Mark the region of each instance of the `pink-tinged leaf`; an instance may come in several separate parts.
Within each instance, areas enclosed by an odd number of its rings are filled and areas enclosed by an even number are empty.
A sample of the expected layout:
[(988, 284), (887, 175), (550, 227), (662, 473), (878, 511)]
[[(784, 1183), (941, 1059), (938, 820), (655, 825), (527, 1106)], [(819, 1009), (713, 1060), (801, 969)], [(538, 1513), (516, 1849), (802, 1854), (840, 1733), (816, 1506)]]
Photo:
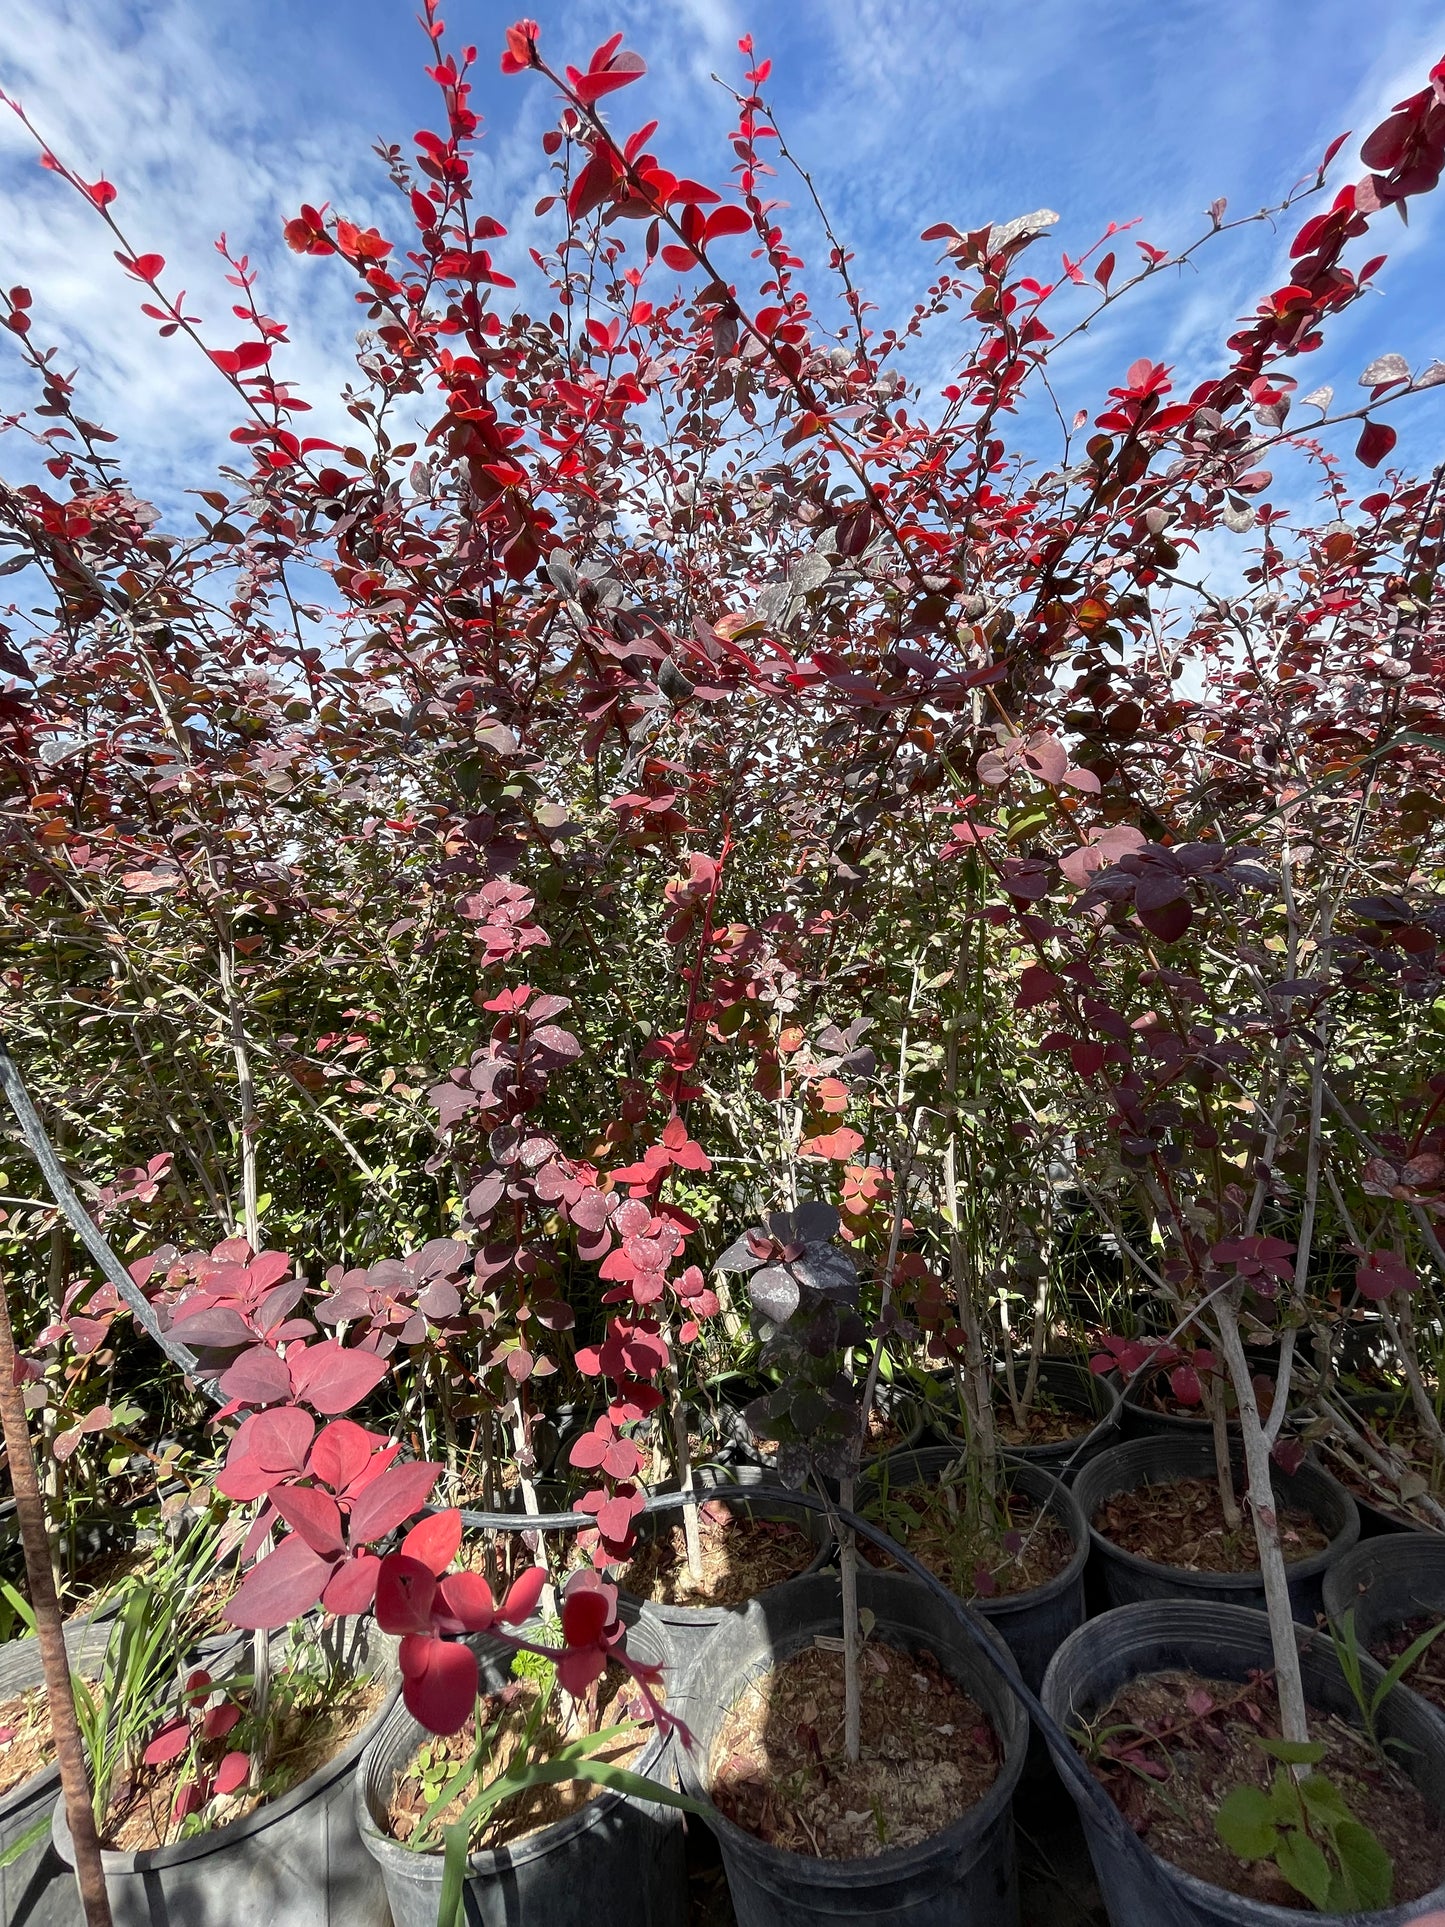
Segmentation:
[(248, 1573), (222, 1615), (228, 1624), (247, 1629), (274, 1629), (290, 1624), (317, 1604), (333, 1569), (330, 1562), (317, 1554), (299, 1534), (293, 1534)]
[(1368, 419), (1364, 424), (1356, 449), (1356, 457), (1363, 465), (1374, 468), (1393, 450), (1397, 440), (1396, 430), (1388, 424)]
[(238, 1563), (243, 1569), (261, 1552), (269, 1541), (270, 1533), (276, 1522), (276, 1513), (268, 1501), (260, 1510), (251, 1525), (240, 1548)]
[(343, 1413), (364, 1399), (389, 1373), (389, 1362), (370, 1352), (344, 1347), (335, 1340), (326, 1340), (289, 1355), (287, 1362), (297, 1397), (325, 1416)]
[(293, 1380), (286, 1364), (277, 1353), (267, 1348), (256, 1346), (239, 1357), (221, 1376), (218, 1386), (227, 1399), (243, 1404), (266, 1405), (290, 1400)]
[(415, 1560), (439, 1577), (451, 1564), (459, 1549), (463, 1534), (463, 1526), (460, 1511), (454, 1508), (435, 1514), (421, 1521), (407, 1533), (399, 1548), (401, 1555)]
[(252, 1457), (267, 1471), (303, 1473), (316, 1431), (315, 1423), (309, 1414), (292, 1405), (253, 1415), (244, 1422), (236, 1437), (246, 1436)]
[(437, 1585), (436, 1577), (426, 1566), (401, 1554), (393, 1554), (382, 1559), (377, 1577), (375, 1601), (376, 1622), (382, 1631), (396, 1635), (415, 1635), (429, 1632)]
[(341, 1555), (345, 1549), (340, 1511), (334, 1499), (320, 1488), (282, 1485), (272, 1490), (271, 1499), (277, 1513), (320, 1555), (329, 1561)]
[[(323, 1427), (310, 1451), (306, 1470), (339, 1494), (352, 1490), (368, 1471), (376, 1455), (375, 1448), (384, 1443), (380, 1434), (373, 1433), (351, 1420), (339, 1419)], [(384, 1470), (389, 1460), (383, 1462), (379, 1469)]]
[(192, 1736), (190, 1722), (183, 1718), (169, 1722), (161, 1728), (146, 1748), (142, 1757), (145, 1765), (156, 1766), (165, 1764), (180, 1757), (189, 1748)]
[(590, 1470), (600, 1466), (611, 1444), (610, 1438), (596, 1431), (589, 1431), (576, 1440), (569, 1451), (569, 1462), (574, 1468)]
[(604, 1647), (594, 1646), (568, 1647), (556, 1662), (557, 1679), (564, 1689), (575, 1698), (580, 1698), (606, 1670), (607, 1656)]
[(547, 1581), (547, 1569), (536, 1565), (517, 1577), (512, 1583), (496, 1616), (508, 1624), (522, 1624), (534, 1614)]
[(490, 1629), (497, 1616), (495, 1601), (489, 1584), (481, 1574), (460, 1571), (445, 1578), (439, 1584), (439, 1599), (448, 1616), (468, 1632), (484, 1632)]
[(288, 1253), (277, 1251), (267, 1251), (256, 1256), (247, 1268), (247, 1284), (251, 1293), (258, 1296), (290, 1274), (292, 1262)]
[(998, 1591), (997, 1579), (992, 1571), (984, 1565), (978, 1565), (973, 1573), (973, 1590), (979, 1597), (988, 1598), (993, 1597)]
[(208, 1742), (223, 1738), (233, 1730), (242, 1717), (240, 1707), (233, 1702), (228, 1700), (206, 1711), (201, 1721), (201, 1737)]
[(255, 1334), (237, 1311), (223, 1306), (202, 1307), (187, 1318), (186, 1306), (178, 1307), (173, 1322), (173, 1331), (183, 1342), (195, 1349), (226, 1349), (254, 1343)]
[(434, 1734), (449, 1734), (459, 1731), (474, 1710), (479, 1680), (476, 1657), (466, 1644), (444, 1641), (426, 1634), (411, 1634), (402, 1640), (398, 1657), (403, 1676), (403, 1699), (413, 1717)]
[(382, 1538), (412, 1517), (428, 1499), (442, 1470), (441, 1465), (428, 1461), (393, 1465), (377, 1479), (368, 1483), (361, 1495), (353, 1501), (350, 1518), (350, 1539), (352, 1544), (369, 1543)]
[(1194, 1688), (1186, 1695), (1186, 1704), (1191, 1712), (1201, 1718), (1213, 1710), (1216, 1703), (1212, 1695), (1204, 1688)]
[(228, 1795), (238, 1790), (247, 1780), (250, 1770), (250, 1755), (243, 1751), (231, 1751), (224, 1756), (217, 1769), (214, 1784), (214, 1792), (218, 1795)]
[(321, 1602), (326, 1611), (338, 1617), (354, 1616), (368, 1610), (373, 1604), (381, 1562), (373, 1553), (363, 1551), (355, 1554), (337, 1566), (323, 1593)]

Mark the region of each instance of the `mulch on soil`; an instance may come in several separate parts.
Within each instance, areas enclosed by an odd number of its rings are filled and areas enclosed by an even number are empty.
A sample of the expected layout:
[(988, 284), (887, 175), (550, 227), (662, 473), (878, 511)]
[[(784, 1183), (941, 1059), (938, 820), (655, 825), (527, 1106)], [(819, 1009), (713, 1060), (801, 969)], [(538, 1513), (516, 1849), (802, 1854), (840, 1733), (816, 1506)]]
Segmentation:
[(871, 1640), (861, 1653), (861, 1748), (856, 1766), (845, 1760), (843, 1655), (812, 1646), (750, 1682), (723, 1722), (710, 1759), (710, 1785), (714, 1802), (736, 1824), (774, 1846), (830, 1860), (864, 1859), (917, 1844), (941, 1830), (977, 1804), (997, 1777), (1002, 1754), (992, 1724), (979, 1706), (946, 1676), (930, 1652), (908, 1652)]
[[(1054, 1515), (1020, 1492), (1002, 1494), (998, 1516), (970, 1528), (956, 1493), (946, 1485), (898, 1485), (868, 1507), (867, 1514), (962, 1598), (1012, 1596), (1042, 1586), (1066, 1568), (1075, 1551), (1070, 1535)], [(892, 1568), (896, 1563), (878, 1549), (860, 1541), (861, 1552), (872, 1566)]]
[[(1231, 1789), (1248, 1784), (1267, 1790), (1278, 1765), (1257, 1742), (1280, 1733), (1274, 1684), (1262, 1675), (1242, 1685), (1175, 1670), (1132, 1681), (1091, 1724), (1105, 1739), (1106, 1756), (1094, 1762), (1093, 1771), (1150, 1850), (1201, 1879), (1248, 1898), (1309, 1913), (1314, 1911), (1269, 1860), (1242, 1862), (1222, 1843), (1215, 1830), (1215, 1814)], [(1445, 1828), (1398, 1766), (1376, 1752), (1362, 1732), (1336, 1717), (1312, 1710), (1309, 1730), (1327, 1751), (1316, 1771), (1329, 1775), (1357, 1818), (1372, 1830), (1395, 1863), (1395, 1903), (1405, 1903), (1429, 1891), (1445, 1873)]]
[[(1243, 1523), (1233, 1530), (1227, 1527), (1217, 1482), (1213, 1478), (1194, 1478), (1151, 1484), (1109, 1497), (1097, 1509), (1091, 1522), (1097, 1531), (1122, 1550), (1164, 1566), (1210, 1573), (1244, 1573), (1258, 1568), (1259, 1560), (1247, 1505), (1242, 1503)], [(1281, 1506), (1277, 1512), (1285, 1561), (1300, 1561), (1325, 1550), (1331, 1541), (1307, 1511)]]
[[(614, 1663), (588, 1694), (579, 1701), (556, 1689), (538, 1730), (534, 1753), (543, 1759), (564, 1742), (612, 1725), (649, 1718), (646, 1704), (635, 1682), (621, 1665)], [(475, 1834), (470, 1845), (474, 1852), (512, 1845), (571, 1815), (606, 1790), (596, 1782), (572, 1781), (524, 1789), (495, 1808)], [(415, 1834), (431, 1802), (422, 1785), (421, 1768), (442, 1782), (469, 1758), (476, 1744), (477, 1732), (474, 1714), (458, 1734), (429, 1739), (394, 1784), (386, 1820), (391, 1834), (405, 1843)], [(543, 1688), (529, 1675), (513, 1678), (506, 1687), (483, 1701), (486, 1722), (496, 1722), (485, 1772), (488, 1782), (506, 1771), (524, 1743), (525, 1730)], [(631, 1767), (653, 1738), (654, 1726), (647, 1724), (616, 1739), (591, 1757), (618, 1767)], [(457, 1822), (479, 1787), (472, 1782), (437, 1816), (442, 1825)], [(654, 1687), (658, 1700), (666, 1696)]]
[[(289, 1711), (277, 1720), (262, 1785), (254, 1789), (246, 1787), (213, 1803), (211, 1827), (227, 1826), (296, 1788), (342, 1751), (374, 1715), (388, 1691), (387, 1682), (369, 1677), (327, 1705)], [(104, 1847), (129, 1852), (147, 1851), (174, 1841), (178, 1831), (171, 1818), (182, 1779), (189, 1776), (185, 1754), (178, 1759), (155, 1767), (140, 1765), (132, 1782), (118, 1784), (101, 1836)]]
[(708, 1500), (698, 1508), (702, 1572), (696, 1579), (688, 1569), (684, 1524), (661, 1524), (619, 1577), (627, 1591), (653, 1602), (685, 1607), (728, 1608), (743, 1605), (759, 1593), (805, 1571), (818, 1550), (806, 1532), (794, 1523), (753, 1518), (721, 1500)]

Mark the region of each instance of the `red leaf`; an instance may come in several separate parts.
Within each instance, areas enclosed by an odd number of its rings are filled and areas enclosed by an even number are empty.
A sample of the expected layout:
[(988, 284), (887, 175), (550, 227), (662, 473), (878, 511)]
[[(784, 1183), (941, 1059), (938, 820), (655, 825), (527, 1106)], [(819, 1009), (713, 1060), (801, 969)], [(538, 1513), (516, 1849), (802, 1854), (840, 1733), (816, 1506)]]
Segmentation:
[(306, 1468), (307, 1456), (316, 1433), (315, 1421), (308, 1414), (294, 1406), (286, 1406), (253, 1415), (244, 1422), (237, 1435), (237, 1443), (244, 1436), (248, 1442), (250, 1456), (266, 1471), (279, 1473), (294, 1472), (299, 1474)]
[(383, 1632), (402, 1635), (422, 1634), (429, 1631), (437, 1582), (434, 1574), (420, 1562), (400, 1554), (392, 1554), (382, 1560), (376, 1583), (375, 1612), (377, 1624)]
[(477, 1659), (466, 1644), (445, 1641), (428, 1635), (411, 1634), (402, 1640), (398, 1658), (404, 1678), (403, 1699), (408, 1709), (420, 1723), (433, 1733), (448, 1734), (459, 1731), (473, 1711), (478, 1687)]
[(638, 79), (647, 70), (639, 55), (626, 53), (619, 56), (609, 69), (574, 76), (575, 70), (568, 69), (568, 77), (579, 100), (587, 105), (593, 104), (596, 100)]
[(357, 1404), (387, 1376), (390, 1365), (375, 1353), (344, 1347), (335, 1340), (325, 1340), (288, 1355), (287, 1362), (296, 1396), (326, 1416), (340, 1414)]
[(519, 1624), (532, 1617), (547, 1581), (546, 1568), (535, 1566), (523, 1573), (512, 1583), (498, 1612), (498, 1617), (510, 1624)]
[(362, 1551), (337, 1566), (322, 1595), (322, 1604), (326, 1611), (340, 1617), (356, 1615), (369, 1609), (373, 1603), (381, 1562), (373, 1553)]
[(569, 192), (567, 205), (569, 218), (574, 222), (582, 219), (601, 205), (611, 192), (615, 178), (611, 158), (605, 148), (599, 148), (580, 171)]
[(315, 1487), (282, 1486), (272, 1491), (272, 1502), (279, 1515), (294, 1528), (314, 1551), (329, 1560), (339, 1556), (345, 1549), (341, 1531), (341, 1515), (335, 1500), (328, 1494)]
[(692, 250), (677, 244), (667, 244), (661, 250), (662, 260), (670, 267), (680, 272), (685, 272), (698, 265), (697, 257)]
[(1394, 428), (1383, 422), (1367, 420), (1364, 424), (1355, 452), (1358, 460), (1366, 466), (1375, 467), (1391, 452), (1397, 442), (1397, 434)]
[(415, 1560), (439, 1576), (447, 1570), (459, 1549), (463, 1533), (461, 1514), (454, 1508), (433, 1515), (414, 1526), (402, 1540), (399, 1550), (402, 1555)]
[(376, 1480), (368, 1484), (361, 1496), (353, 1502), (350, 1520), (350, 1539), (352, 1544), (371, 1542), (383, 1537), (417, 1512), (429, 1496), (443, 1467), (430, 1461), (393, 1465)]
[(218, 1795), (228, 1795), (244, 1784), (250, 1772), (250, 1755), (242, 1751), (232, 1751), (225, 1755), (217, 1769), (213, 1791)]
[(299, 1534), (293, 1534), (249, 1572), (222, 1615), (233, 1626), (250, 1629), (268, 1629), (284, 1627), (311, 1609), (319, 1600), (332, 1570), (330, 1562), (320, 1557)]
[[(353, 1420), (340, 1419), (325, 1426), (315, 1440), (307, 1462), (307, 1470), (339, 1494), (353, 1487), (377, 1457), (372, 1448), (381, 1442), (378, 1435), (369, 1432)], [(383, 1470), (390, 1461), (384, 1459), (377, 1471)]]
[(585, 1647), (597, 1645), (610, 1619), (609, 1601), (603, 1591), (588, 1589), (578, 1589), (569, 1592), (562, 1602), (561, 1617), (564, 1636), (569, 1646)]
[(498, 1614), (490, 1586), (482, 1575), (471, 1572), (459, 1572), (448, 1576), (440, 1583), (439, 1596), (447, 1613), (468, 1632), (484, 1632), (490, 1629)]
[(703, 240), (708, 244), (723, 236), (754, 232), (753, 220), (745, 208), (733, 205), (723, 205), (714, 210), (707, 219)]
[(264, 1346), (254, 1346), (235, 1361), (219, 1379), (219, 1387), (226, 1398), (245, 1404), (268, 1404), (290, 1399), (294, 1377), (277, 1353)]
[(240, 1707), (231, 1701), (226, 1701), (207, 1710), (202, 1719), (201, 1736), (204, 1740), (211, 1741), (223, 1738), (233, 1730), (242, 1716)]
[(1200, 1404), (1203, 1396), (1201, 1383), (1197, 1373), (1191, 1366), (1181, 1365), (1170, 1373), (1170, 1385), (1176, 1399), (1181, 1405), (1192, 1406)]
[(191, 1729), (189, 1721), (183, 1718), (169, 1722), (163, 1726), (145, 1749), (143, 1756), (144, 1763), (153, 1766), (167, 1763), (177, 1758), (187, 1750), (191, 1741)]

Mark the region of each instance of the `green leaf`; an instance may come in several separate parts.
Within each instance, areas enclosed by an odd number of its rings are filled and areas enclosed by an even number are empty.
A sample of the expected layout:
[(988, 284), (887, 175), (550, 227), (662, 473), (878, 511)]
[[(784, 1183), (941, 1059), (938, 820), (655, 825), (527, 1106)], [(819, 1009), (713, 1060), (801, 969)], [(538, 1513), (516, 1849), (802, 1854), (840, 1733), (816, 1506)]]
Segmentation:
[(44, 1838), (48, 1838), (51, 1828), (51, 1815), (47, 1812), (0, 1854), (0, 1871), (13, 1865)]
[(443, 1875), (436, 1927), (463, 1927), (463, 1907), (468, 1856), (468, 1830), (463, 1822), (446, 1829), (443, 1865)]
[(1419, 1635), (1402, 1654), (1394, 1660), (1374, 1694), (1370, 1703), (1370, 1714), (1376, 1713), (1382, 1703), (1416, 1661), (1445, 1630), (1445, 1618)]
[(1298, 1785), (1299, 1795), (1312, 1818), (1325, 1827), (1332, 1828), (1342, 1821), (1349, 1821), (1352, 1817), (1348, 1804), (1339, 1789), (1325, 1775), (1313, 1774), (1301, 1780)]
[(0, 1580), (0, 1592), (30, 1634), (35, 1634), (36, 1622), (32, 1608), (24, 1596), (8, 1581)]
[(1317, 1765), (1324, 1755), (1326, 1749), (1322, 1743), (1289, 1741), (1283, 1739), (1259, 1738), (1256, 1743), (1270, 1756), (1288, 1765)]
[(1348, 1911), (1367, 1912), (1385, 1909), (1392, 1904), (1394, 1871), (1391, 1857), (1372, 1831), (1356, 1819), (1350, 1818), (1342, 1821), (1334, 1831), (1334, 1845), (1340, 1861), (1341, 1873), (1351, 1892)]
[(1250, 1861), (1273, 1856), (1279, 1837), (1270, 1800), (1261, 1789), (1243, 1785), (1232, 1790), (1220, 1806), (1215, 1819), (1216, 1832), (1224, 1845), (1240, 1859)]
[(1288, 1882), (1320, 1911), (1325, 1911), (1329, 1900), (1332, 1883), (1331, 1871), (1322, 1849), (1306, 1834), (1291, 1830), (1280, 1836), (1274, 1858), (1280, 1872)]

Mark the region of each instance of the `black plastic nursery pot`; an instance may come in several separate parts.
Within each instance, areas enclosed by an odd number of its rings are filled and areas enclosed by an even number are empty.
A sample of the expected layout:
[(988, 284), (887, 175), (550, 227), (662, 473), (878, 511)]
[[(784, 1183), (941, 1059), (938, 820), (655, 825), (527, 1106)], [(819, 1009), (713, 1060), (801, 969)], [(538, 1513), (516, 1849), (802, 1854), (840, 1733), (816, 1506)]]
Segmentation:
[[(1445, 1539), (1445, 1532), (1390, 1501), (1382, 1490), (1377, 1499), (1365, 1497), (1356, 1490), (1354, 1495), (1360, 1518), (1362, 1538), (1403, 1533), (1428, 1533)], [(1354, 1395), (1345, 1402), (1354, 1410), (1375, 1423), (1386, 1421), (1409, 1412), (1411, 1404), (1408, 1394), (1376, 1393)], [(1322, 1455), (1328, 1465), (1330, 1456), (1327, 1439), (1323, 1444)]]
[[(903, 1920), (910, 1927), (1020, 1927), (1011, 1802), (1025, 1763), (1029, 1724), (1005, 1676), (1013, 1667), (999, 1641), (1002, 1671), (989, 1663), (944, 1604), (912, 1578), (862, 1567), (858, 1575), (859, 1605), (874, 1614), (872, 1637), (909, 1652), (925, 1648), (990, 1717), (1005, 1754), (997, 1778), (978, 1805), (925, 1842), (865, 1859), (823, 1860), (778, 1849), (740, 1828), (714, 1807), (708, 1821), (720, 1846), (738, 1927), (795, 1927), (795, 1923), (848, 1923), (848, 1927), (878, 1927)], [(707, 1802), (710, 1752), (725, 1717), (748, 1681), (813, 1643), (816, 1635), (837, 1636), (841, 1629), (841, 1586), (836, 1574), (824, 1573), (774, 1589), (720, 1625), (695, 1660), (675, 1704), (691, 1739), (674, 1742), (684, 1791)]]
[[(1090, 1532), (1094, 1560), (1108, 1606), (1121, 1606), (1143, 1600), (1196, 1600), (1263, 1608), (1264, 1588), (1258, 1569), (1240, 1573), (1209, 1573), (1155, 1563), (1113, 1544), (1092, 1524), (1097, 1509), (1113, 1495), (1186, 1479), (1215, 1477), (1215, 1455), (1210, 1437), (1139, 1438), (1114, 1447), (1084, 1468), (1072, 1488)], [(1277, 1503), (1308, 1512), (1330, 1539), (1324, 1551), (1288, 1564), (1288, 1584), (1295, 1619), (1311, 1625), (1321, 1608), (1324, 1573), (1356, 1543), (1360, 1532), (1355, 1501), (1341, 1485), (1308, 1461), (1292, 1474), (1270, 1468)]]
[[(1116, 1375), (1093, 1373), (1086, 1358), (1048, 1354), (1040, 1360), (1037, 1387), (1055, 1406), (1080, 1415), (1077, 1434), (1062, 1440), (1029, 1445), (1002, 1444), (1000, 1448), (1011, 1459), (1040, 1467), (1071, 1483), (1081, 1467), (1117, 1441), (1120, 1430), (1123, 1394)], [(964, 1439), (964, 1423), (958, 1408), (956, 1383), (951, 1375), (938, 1375), (931, 1381), (931, 1391), (923, 1406), (925, 1443), (951, 1444)], [(1026, 1367), (1020, 1367), (1020, 1383), (1026, 1375)], [(1006, 1402), (995, 1411), (1008, 1410)]]
[(1363, 1539), (1326, 1572), (1323, 1591), (1324, 1609), (1332, 1625), (1339, 1626), (1351, 1610), (1359, 1646), (1368, 1649), (1409, 1622), (1424, 1617), (1445, 1618), (1445, 1534), (1401, 1532)]
[[(139, 1852), (103, 1851), (102, 1862), (115, 1927), (390, 1927), (385, 1889), (375, 1864), (362, 1845), (355, 1822), (352, 1785), (357, 1761), (385, 1723), (400, 1693), (400, 1682), (395, 1680), (383, 1705), (358, 1735), (322, 1769), (281, 1797), (232, 1824), (165, 1847)], [(68, 1868), (74, 1864), (63, 1798), (56, 1802), (51, 1830), (55, 1849)], [(394, 1643), (373, 1635), (372, 1661), (394, 1674)]]
[[(48, 1825), (59, 1789), (59, 1771), (54, 1763), (0, 1795), (0, 1859), (40, 1828), (30, 1845), (9, 1864), (0, 1867), (0, 1927), (84, 1927), (84, 1915), (73, 1873), (54, 1850)], [(0, 1701), (45, 1684), (37, 1639), (29, 1636), (0, 1645)], [(83, 1673), (99, 1667), (110, 1628), (91, 1621), (76, 1621), (66, 1627), (66, 1648), (73, 1667)]]
[[(466, 1927), (650, 1927), (685, 1927), (687, 1909), (684, 1835), (681, 1812), (603, 1788), (575, 1813), (508, 1847), (470, 1855), (463, 1902)], [(353, 1777), (355, 1824), (364, 1847), (381, 1876), (394, 1927), (436, 1927), (444, 1864), (440, 1854), (415, 1852), (386, 1831), (385, 1819), (395, 1780), (428, 1735), (402, 1704), (396, 1705), (363, 1755)], [(478, 1656), (483, 1692), (500, 1690), (510, 1677), (510, 1649), (484, 1636), (469, 1642)], [(628, 1632), (628, 1650), (643, 1661), (667, 1664), (671, 1650), (664, 1628), (644, 1621)], [(654, 1737), (631, 1770), (674, 1785), (671, 1741)]]
[[(1146, 1372), (1122, 1391), (1121, 1418), (1121, 1435), (1124, 1440), (1143, 1437), (1212, 1437), (1212, 1422), (1202, 1407), (1185, 1412), (1164, 1412), (1149, 1403), (1141, 1395), (1150, 1375)], [(1274, 1378), (1279, 1366), (1279, 1350), (1246, 1347), (1246, 1357), (1252, 1371)], [(1239, 1437), (1239, 1424), (1236, 1416), (1226, 1420), (1230, 1437)]]
[[(1147, 1674), (1179, 1670), (1243, 1684), (1253, 1670), (1273, 1668), (1273, 1652), (1265, 1614), (1231, 1605), (1181, 1600), (1137, 1603), (1104, 1614), (1071, 1635), (1049, 1666), (1041, 1696), (1045, 1708), (1067, 1732), (1097, 1717), (1126, 1685)], [(1445, 1884), (1409, 1904), (1347, 1916), (1281, 1907), (1240, 1896), (1196, 1878), (1158, 1855), (1122, 1828), (1109, 1829), (1094, 1805), (1075, 1795), (1087, 1842), (1111, 1927), (1294, 1927), (1400, 1927), (1445, 1902)], [(1378, 1716), (1381, 1736), (1399, 1742), (1398, 1759), (1429, 1805), (1445, 1821), (1445, 1723), (1412, 1693), (1388, 1695)], [(1306, 1696), (1311, 1708), (1358, 1725), (1359, 1714), (1328, 1637), (1296, 1627)], [(1365, 1660), (1366, 1687), (1377, 1685), (1383, 1670)]]
[[(833, 1550), (833, 1535), (825, 1514), (768, 1495), (785, 1491), (777, 1474), (759, 1466), (741, 1465), (730, 1467), (699, 1467), (693, 1479), (701, 1502), (718, 1501), (749, 1517), (794, 1525), (807, 1535), (814, 1548), (814, 1556), (798, 1577), (810, 1576), (826, 1564)], [(742, 1607), (693, 1607), (643, 1599), (623, 1588), (619, 1592), (619, 1614), (628, 1624), (646, 1615), (665, 1627), (680, 1674), (718, 1624)], [(658, 1534), (682, 1526), (681, 1510), (639, 1515), (635, 1525), (638, 1546), (645, 1545)], [(677, 1490), (675, 1481), (662, 1490)]]
[[(1090, 1550), (1089, 1528), (1072, 1491), (1044, 1468), (1010, 1458), (1003, 1461), (1002, 1478), (1011, 1489), (1042, 1505), (1068, 1532), (1074, 1550), (1066, 1567), (1043, 1585), (1024, 1592), (985, 1598), (970, 1595), (966, 1602), (998, 1631), (1012, 1654), (1026, 1683), (1037, 1691), (1054, 1651), (1085, 1618), (1084, 1577)], [(895, 1453), (860, 1484), (854, 1510), (863, 1515), (884, 1490), (937, 1484), (946, 1468), (957, 1461), (956, 1449), (936, 1446)]]

